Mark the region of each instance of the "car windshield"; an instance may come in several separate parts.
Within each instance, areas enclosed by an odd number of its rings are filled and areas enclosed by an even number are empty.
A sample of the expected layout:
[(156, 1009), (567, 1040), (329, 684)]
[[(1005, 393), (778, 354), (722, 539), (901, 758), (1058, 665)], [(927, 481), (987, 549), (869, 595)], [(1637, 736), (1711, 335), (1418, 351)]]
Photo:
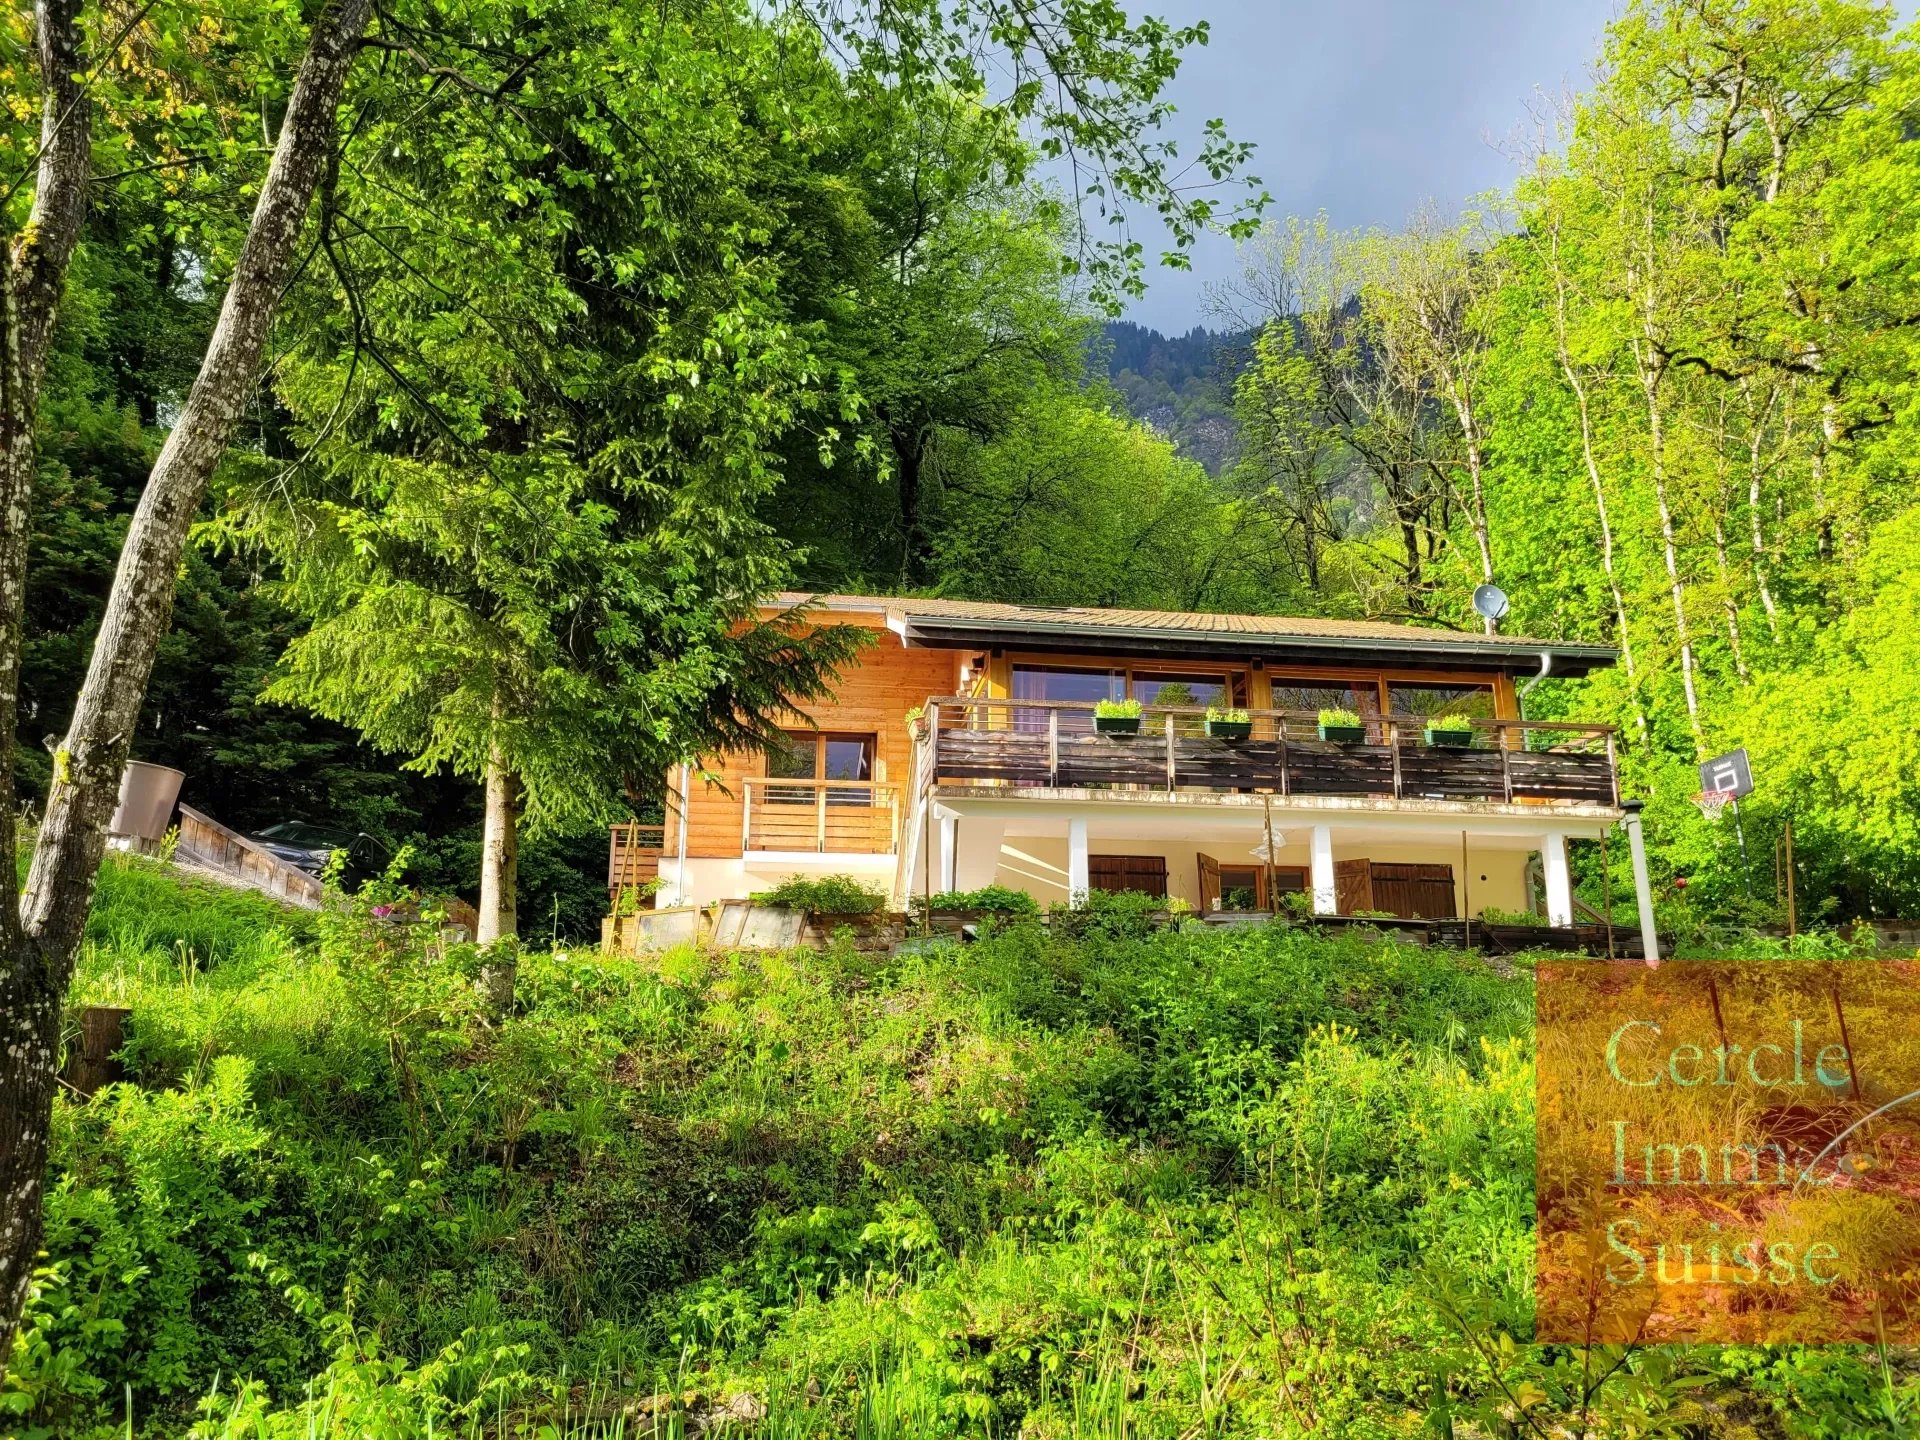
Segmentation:
[(257, 832), (256, 839), (288, 845), (316, 848), (322, 847), (347, 848), (352, 837), (305, 822), (291, 821), (276, 824)]

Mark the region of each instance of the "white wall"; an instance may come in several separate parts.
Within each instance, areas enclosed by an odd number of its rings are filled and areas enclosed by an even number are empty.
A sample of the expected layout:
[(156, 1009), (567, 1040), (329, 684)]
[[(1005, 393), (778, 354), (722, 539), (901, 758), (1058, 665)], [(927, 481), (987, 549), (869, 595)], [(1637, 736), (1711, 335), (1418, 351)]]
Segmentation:
[[(705, 904), (769, 889), (795, 873), (812, 876), (847, 874), (888, 890), (897, 870), (894, 856), (837, 855), (776, 860), (689, 857), (686, 862), (687, 894), (681, 897), (675, 888), (679, 863), (670, 853), (662, 858), (663, 886), (658, 905)], [(961, 824), (958, 875), (960, 889), (974, 889), (990, 883), (1028, 891), (1044, 906), (1067, 901), (1065, 836), (997, 835), (993, 824), (970, 818)], [(1258, 864), (1243, 841), (1183, 841), (1095, 838), (1089, 843), (1092, 854), (1162, 855), (1167, 859), (1169, 895), (1200, 906), (1198, 857), (1204, 852), (1223, 864)], [(1513, 849), (1484, 849), (1468, 845), (1468, 906), (1476, 916), (1488, 905), (1511, 911), (1526, 909), (1525, 870), (1529, 852)], [(1343, 841), (1335, 828), (1335, 860), (1363, 858), (1393, 863), (1448, 864), (1459, 877), (1462, 859), (1458, 842), (1402, 843)], [(1305, 867), (1308, 862), (1307, 831), (1296, 824), (1285, 829), (1276, 865)], [(993, 839), (998, 838), (997, 864), (989, 871)]]
[(662, 888), (656, 902), (659, 907), (684, 904), (703, 905), (722, 899), (742, 899), (775, 886), (796, 873), (807, 876), (850, 875), (886, 891), (892, 888), (897, 865), (895, 856), (828, 855), (776, 860), (689, 857), (686, 861), (686, 893), (682, 895), (675, 889), (679, 863), (671, 852), (661, 859)]
[[(1240, 841), (1190, 842), (1094, 838), (1089, 847), (1093, 854), (1164, 855), (1168, 861), (1168, 895), (1186, 900), (1197, 909), (1200, 903), (1198, 857), (1204, 852), (1223, 864), (1260, 864)], [(1043, 905), (1066, 901), (1066, 837), (1015, 836), (1003, 839), (995, 884), (1027, 890)], [(1467, 903), (1476, 916), (1488, 905), (1511, 911), (1526, 909), (1524, 875), (1529, 852), (1513, 849), (1484, 849), (1468, 844)], [(1461, 872), (1461, 852), (1457, 841), (1425, 843), (1343, 842), (1335, 828), (1335, 861), (1362, 858), (1391, 863), (1445, 864), (1451, 866), (1457, 882)], [(1309, 863), (1306, 829), (1297, 825), (1288, 827), (1274, 863), (1303, 868)]]

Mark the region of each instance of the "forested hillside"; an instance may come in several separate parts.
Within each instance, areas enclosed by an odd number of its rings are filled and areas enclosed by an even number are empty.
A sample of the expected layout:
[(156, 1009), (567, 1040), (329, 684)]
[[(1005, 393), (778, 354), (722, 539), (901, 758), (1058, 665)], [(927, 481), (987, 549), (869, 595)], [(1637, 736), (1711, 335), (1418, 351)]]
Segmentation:
[(1199, 461), (1210, 474), (1217, 475), (1239, 455), (1238, 429), (1232, 411), (1233, 382), (1250, 359), (1255, 331), (1217, 333), (1198, 325), (1183, 335), (1170, 337), (1128, 321), (1109, 321), (1102, 330), (1107, 375), (1130, 415), (1147, 423), (1172, 442), (1179, 454)]

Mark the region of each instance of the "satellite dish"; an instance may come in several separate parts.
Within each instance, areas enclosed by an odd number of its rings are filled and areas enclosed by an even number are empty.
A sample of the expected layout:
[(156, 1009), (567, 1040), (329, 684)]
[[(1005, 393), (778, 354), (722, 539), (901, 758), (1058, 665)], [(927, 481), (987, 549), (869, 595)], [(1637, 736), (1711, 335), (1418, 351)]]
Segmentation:
[(1472, 595), (1472, 607), (1479, 615), (1488, 620), (1497, 622), (1507, 614), (1510, 602), (1506, 594), (1497, 585), (1486, 583), (1476, 587)]

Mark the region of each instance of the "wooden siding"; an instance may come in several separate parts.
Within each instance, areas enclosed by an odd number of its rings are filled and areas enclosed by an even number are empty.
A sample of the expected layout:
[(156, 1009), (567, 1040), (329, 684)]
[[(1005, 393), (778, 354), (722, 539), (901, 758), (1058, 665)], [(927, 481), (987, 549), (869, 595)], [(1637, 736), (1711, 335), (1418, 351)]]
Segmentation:
[[(802, 708), (802, 713), (826, 731), (876, 736), (874, 781), (901, 784), (910, 774), (910, 739), (905, 717), (908, 711), (933, 697), (952, 694), (959, 688), (959, 666), (968, 656), (961, 651), (905, 648), (894, 633), (875, 621), (863, 624), (875, 634), (874, 641), (841, 677), (836, 700)], [(743, 854), (743, 777), (766, 775), (763, 757), (722, 756), (704, 762), (717, 781), (703, 781), (699, 768), (694, 773), (688, 805), (687, 854), (696, 858), (733, 858)], [(671, 853), (677, 845), (677, 835), (670, 830), (666, 846)], [(805, 720), (794, 719), (789, 728), (807, 729)]]

